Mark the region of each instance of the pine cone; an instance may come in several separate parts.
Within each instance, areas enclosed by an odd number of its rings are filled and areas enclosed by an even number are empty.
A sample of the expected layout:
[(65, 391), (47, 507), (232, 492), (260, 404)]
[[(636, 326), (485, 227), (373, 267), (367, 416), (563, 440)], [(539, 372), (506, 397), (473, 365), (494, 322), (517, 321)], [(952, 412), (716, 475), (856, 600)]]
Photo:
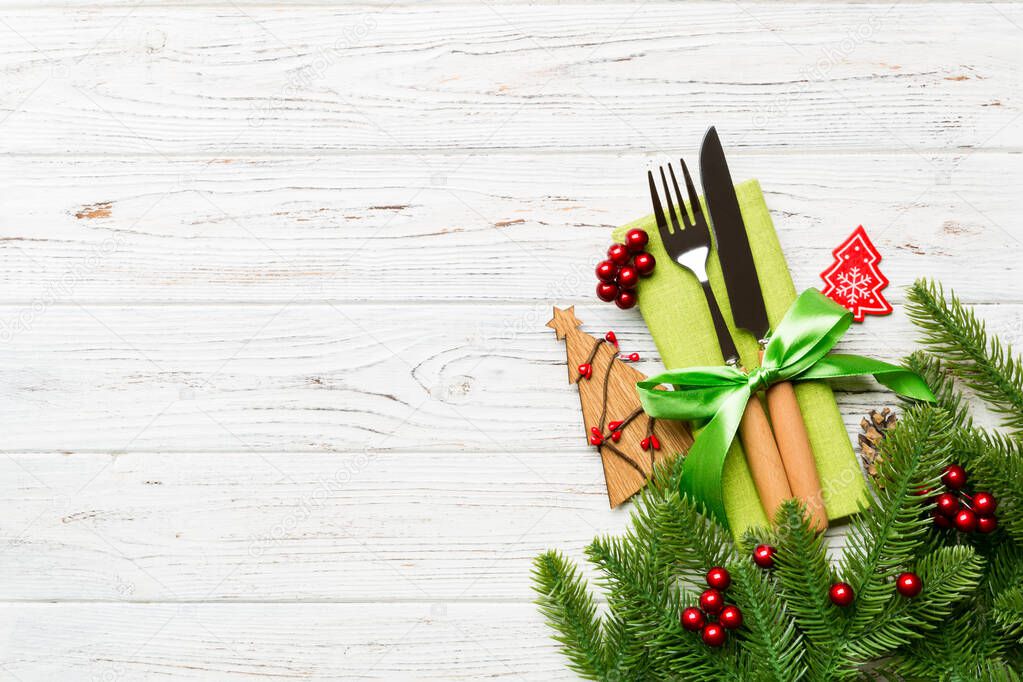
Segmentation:
[(858, 440), (862, 457), (867, 471), (872, 478), (879, 479), (877, 466), (881, 459), (878, 450), (881, 443), (887, 436), (887, 432), (897, 424), (897, 416), (891, 409), (886, 407), (881, 410), (871, 410), (868, 415), (862, 419), (860, 424), (862, 432), (858, 436)]

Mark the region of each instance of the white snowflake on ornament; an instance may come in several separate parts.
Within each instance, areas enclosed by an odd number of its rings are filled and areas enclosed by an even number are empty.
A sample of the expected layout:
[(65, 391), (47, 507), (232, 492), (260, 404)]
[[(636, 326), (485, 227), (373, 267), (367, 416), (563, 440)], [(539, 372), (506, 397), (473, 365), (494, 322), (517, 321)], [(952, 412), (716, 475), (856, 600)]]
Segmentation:
[(868, 297), (870, 292), (869, 286), (873, 280), (871, 276), (861, 272), (859, 267), (851, 267), (848, 273), (844, 272), (840, 272), (837, 277), (838, 286), (837, 290), (840, 296), (847, 298), (851, 304), (855, 304), (864, 298)]
[(882, 257), (867, 236), (863, 227), (859, 226), (842, 244), (833, 251), (835, 261), (821, 276), (825, 284), (822, 293), (852, 312), (855, 321), (862, 322), (866, 314), (887, 315), (893, 311), (881, 292), (890, 283), (877, 266)]

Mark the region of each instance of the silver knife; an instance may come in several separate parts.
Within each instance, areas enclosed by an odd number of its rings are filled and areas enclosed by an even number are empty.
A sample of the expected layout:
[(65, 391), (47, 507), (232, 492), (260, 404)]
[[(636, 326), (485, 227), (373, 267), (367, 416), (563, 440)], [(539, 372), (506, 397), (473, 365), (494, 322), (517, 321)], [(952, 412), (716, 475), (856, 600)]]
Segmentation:
[(700, 156), (700, 174), (715, 236), (719, 260), (721, 265), (735, 325), (749, 331), (760, 341), (766, 340), (770, 329), (764, 300), (732, 180), (716, 129), (711, 127), (704, 138)]
[[(716, 129), (711, 127), (704, 138), (700, 158), (700, 173), (735, 326), (751, 331), (763, 348), (770, 330), (763, 294), (732, 180)], [(765, 393), (778, 448), (792, 494), (805, 505), (812, 526), (821, 530), (827, 527), (828, 519), (813, 452), (794, 390), (788, 381), (770, 386)]]

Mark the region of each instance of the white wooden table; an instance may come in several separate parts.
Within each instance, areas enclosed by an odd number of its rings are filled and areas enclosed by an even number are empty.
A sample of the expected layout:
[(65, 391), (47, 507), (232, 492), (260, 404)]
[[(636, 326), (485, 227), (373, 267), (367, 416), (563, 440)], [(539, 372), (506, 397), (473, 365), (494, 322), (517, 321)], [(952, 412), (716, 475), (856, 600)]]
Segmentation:
[[(3, 418), (0, 465), (0, 676), (4, 679), (570, 679), (531, 601), (530, 560), (548, 546), (576, 556), (594, 535), (622, 528), (628, 514), (608, 511), (598, 459), (584, 442), (575, 390), (565, 382), (564, 349), (544, 326), (553, 303), (574, 304), (592, 332), (612, 329), (656, 371), (658, 356), (637, 312), (622, 312), (594, 299), (592, 268), (613, 227), (648, 211), (643, 177), (648, 161), (694, 155), (706, 125), (719, 126), (737, 178), (760, 177), (799, 287), (814, 286), (840, 240), (862, 222), (883, 252), (897, 314), (856, 328), (844, 348), (894, 360), (914, 347), (900, 287), (923, 275), (940, 277), (987, 317), (991, 329), (1012, 343), (1023, 336), (1019, 189), (1023, 182), (1023, 7), (985, 4), (627, 4), (332, 2), (4, 0), (0, 4), (0, 396)], [(868, 408), (891, 402), (883, 393), (845, 393), (841, 404), (851, 431)]]

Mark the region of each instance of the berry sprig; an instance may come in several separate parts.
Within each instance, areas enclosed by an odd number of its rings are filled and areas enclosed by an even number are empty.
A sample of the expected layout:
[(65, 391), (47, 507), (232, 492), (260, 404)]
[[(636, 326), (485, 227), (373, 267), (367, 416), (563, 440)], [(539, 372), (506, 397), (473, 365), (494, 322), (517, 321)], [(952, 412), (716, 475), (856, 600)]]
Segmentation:
[[(895, 585), (896, 591), (905, 598), (912, 598), (918, 595), (923, 589), (922, 579), (916, 574), (911, 572), (904, 572), (898, 575)], [(830, 586), (828, 594), (829, 600), (835, 605), (843, 608), (851, 605), (855, 599), (855, 593), (851, 585), (845, 582), (835, 582)], [(766, 544), (760, 544), (755, 547), (752, 556), (753, 562), (762, 569), (771, 569), (775, 566), (774, 558), (776, 551), (774, 547)]]
[(626, 354), (621, 352), (617, 338), (614, 331), (608, 331), (602, 340), (598, 339), (595, 344), (586, 360), (577, 366), (577, 370), (580, 375), (579, 381), (592, 379), (593, 369), (592, 363), (602, 342), (606, 342), (614, 347), (616, 352), (616, 358), (623, 362), (638, 362), (641, 358), (638, 352), (634, 352)]
[(680, 617), (683, 628), (690, 631), (700, 631), (703, 642), (709, 646), (721, 647), (727, 639), (727, 631), (741, 627), (743, 619), (740, 609), (736, 605), (726, 604), (724, 593), (731, 584), (730, 573), (724, 567), (714, 567), (706, 575), (707, 589), (699, 596), (699, 607), (690, 606), (683, 610)]
[(614, 301), (619, 308), (625, 309), (632, 308), (638, 300), (635, 289), (641, 277), (649, 276), (653, 272), (655, 265), (655, 258), (644, 250), (649, 240), (647, 233), (639, 228), (627, 231), (624, 244), (612, 244), (607, 253), (608, 258), (597, 265), (595, 270), (598, 280), (596, 291), (598, 298), (606, 302)]
[(968, 476), (964, 468), (958, 464), (951, 464), (945, 468), (941, 481), (947, 489), (934, 497), (935, 508), (933, 512), (934, 524), (940, 528), (949, 529), (954, 528), (963, 533), (978, 532), (982, 534), (992, 533), (997, 529), (998, 523), (994, 512), (997, 507), (997, 501), (991, 493), (982, 491), (971, 494), (966, 491)]
[[(637, 408), (623, 419), (607, 421), (607, 433), (598, 426), (590, 426), (588, 440), (589, 444), (596, 447), (607, 446), (624, 458), (624, 454), (611, 444), (620, 442), (625, 427), (642, 413), (642, 408)], [(606, 343), (614, 347), (616, 359), (623, 362), (637, 362), (641, 359), (639, 353), (633, 352), (628, 354), (621, 352), (618, 339), (614, 331), (608, 331), (602, 339), (595, 339), (594, 345), (585, 361), (577, 366), (579, 376), (578, 381), (590, 380), (593, 375), (593, 362), (601, 345)], [(660, 442), (653, 432), (655, 420), (649, 417), (646, 435), (641, 441), (641, 449), (652, 452), (660, 449)], [(603, 376), (605, 395), (605, 407), (600, 419), (601, 424), (607, 416), (606, 398), (607, 384), (613, 364), (609, 363)], [(630, 459), (626, 457), (640, 473), (646, 474)]]

